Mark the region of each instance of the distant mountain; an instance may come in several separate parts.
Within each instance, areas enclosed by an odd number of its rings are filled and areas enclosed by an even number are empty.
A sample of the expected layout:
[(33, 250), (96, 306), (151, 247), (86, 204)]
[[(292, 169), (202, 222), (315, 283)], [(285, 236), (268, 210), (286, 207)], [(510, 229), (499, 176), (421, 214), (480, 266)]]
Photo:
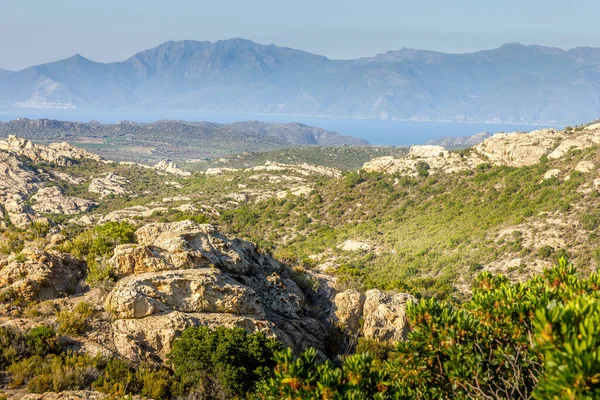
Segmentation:
[(14, 71), (11, 71), (0, 68), (0, 76), (7, 75), (13, 72)]
[(159, 121), (152, 123), (138, 123), (127, 121), (121, 121), (114, 124), (101, 124), (95, 120), (87, 123), (60, 121), (49, 119), (33, 120), (23, 118), (0, 124), (0, 138), (12, 135), (39, 141), (65, 141), (76, 144), (82, 144), (110, 159), (123, 159), (127, 150), (137, 154), (128, 154), (139, 161), (150, 162), (166, 158), (179, 160), (192, 158), (211, 157), (249, 151), (264, 151), (309, 146), (370, 146), (367, 141), (299, 123), (270, 123), (251, 121), (222, 124), (207, 122), (190, 122), (171, 120)]
[(426, 143), (428, 145), (437, 145), (442, 146), (449, 150), (453, 150), (464, 149), (471, 147), (482, 142), (488, 138), (492, 136), (492, 134), (486, 131), (469, 136), (457, 137), (445, 137), (437, 139), (432, 140)]
[(465, 54), (450, 54), (406, 48), (356, 60), (334, 60), (295, 49), (259, 44), (242, 38), (214, 42), (183, 41), (167, 43), (137, 54), (122, 62), (105, 64), (92, 61), (78, 55), (57, 62), (34, 66), (14, 73), (0, 73), (0, 107), (84, 108), (118, 110), (179, 110), (213, 112), (258, 113), (359, 118), (375, 118), (428, 121), (565, 124), (575, 124), (594, 119), (600, 115), (600, 48), (579, 47), (570, 50), (514, 43), (495, 49)]

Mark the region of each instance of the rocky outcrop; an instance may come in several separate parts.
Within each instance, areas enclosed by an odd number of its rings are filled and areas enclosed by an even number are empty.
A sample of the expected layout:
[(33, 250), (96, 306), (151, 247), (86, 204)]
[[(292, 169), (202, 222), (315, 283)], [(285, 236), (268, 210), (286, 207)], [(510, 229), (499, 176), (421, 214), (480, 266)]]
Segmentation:
[(46, 252), (35, 248), (27, 248), (19, 254), (24, 259), (0, 262), (0, 288), (5, 295), (28, 300), (45, 300), (75, 293), (81, 280), (84, 276), (84, 265), (76, 259), (69, 255), (55, 251)]
[(406, 293), (386, 294), (377, 289), (371, 289), (364, 294), (354, 290), (348, 290), (337, 294), (334, 299), (331, 315), (332, 322), (348, 332), (370, 338), (387, 341), (397, 341), (404, 340), (408, 331), (408, 324), (406, 318), (406, 308), (408, 303), (416, 300), (413, 296)]
[(415, 301), (414, 296), (404, 293), (386, 294), (377, 289), (373, 289), (366, 292), (363, 308), (363, 315), (364, 323), (362, 328), (362, 332), (365, 337), (377, 339), (381, 340), (394, 341), (404, 340), (408, 331), (408, 325), (406, 317), (406, 307), (409, 302)]
[(370, 251), (372, 247), (372, 246), (367, 243), (353, 240), (347, 240), (345, 241), (336, 247), (344, 251)]
[(152, 167), (154, 170), (167, 173), (178, 176), (186, 177), (191, 176), (191, 172), (179, 168), (176, 164), (172, 162), (161, 161)]
[(250, 315), (258, 319), (264, 319), (264, 314), (257, 294), (250, 288), (237, 282), (233, 278), (217, 269), (207, 268), (192, 269), (172, 271), (166, 271), (129, 276), (120, 280), (107, 299), (107, 308), (113, 312), (117, 318), (141, 318), (170, 311), (177, 311), (187, 313), (221, 313), (245, 315)]
[(576, 171), (584, 173), (589, 173), (593, 171), (595, 167), (595, 164), (591, 161), (581, 161), (576, 165), (575, 170)]
[(196, 224), (190, 220), (174, 223), (157, 223), (144, 226), (136, 232), (137, 245), (118, 246), (111, 261), (118, 275), (123, 276), (106, 299), (106, 308), (112, 311), (117, 319), (113, 325), (112, 340), (116, 351), (127, 357), (137, 359), (153, 354), (164, 357), (173, 339), (187, 326), (240, 326), (252, 332), (260, 330), (277, 337), (287, 345), (299, 351), (309, 346), (323, 349), (327, 323), (317, 318), (299, 286), (289, 277), (290, 272), (270, 257), (257, 252), (253, 244), (237, 239), (229, 240), (210, 225)]
[[(113, 397), (107, 394), (88, 390), (77, 390), (75, 391), (47, 392), (45, 393), (30, 393), (19, 396), (13, 396), (12, 399), (25, 400), (100, 400), (109, 399)], [(132, 396), (136, 399), (139, 399), (139, 396)]]
[(516, 167), (532, 165), (539, 163), (542, 157), (546, 156), (550, 159), (557, 159), (564, 156), (573, 149), (584, 149), (600, 144), (600, 124), (593, 124), (582, 129), (563, 131), (552, 129), (542, 129), (526, 133), (518, 132), (496, 134), (486, 139), (473, 147), (462, 157), (454, 153), (449, 153), (443, 148), (439, 146), (413, 146), (407, 156), (403, 158), (385, 157), (376, 158), (363, 165), (363, 169), (368, 172), (396, 173), (413, 176), (417, 175), (418, 163), (426, 163), (430, 174), (440, 172), (449, 173), (473, 168), (480, 164), (487, 163), (494, 165), (499, 165)]
[(433, 174), (441, 172), (454, 172), (471, 168), (485, 161), (475, 157), (465, 159), (456, 153), (452, 153), (440, 146), (429, 146), (413, 146), (406, 157), (397, 159), (391, 156), (375, 158), (369, 162), (365, 163), (362, 169), (368, 172), (381, 172), (393, 174), (399, 174), (411, 176), (417, 176), (420, 168), (426, 168), (429, 174)]
[(563, 132), (552, 129), (543, 129), (525, 133), (516, 132), (510, 133), (498, 133), (487, 139), (473, 148), (473, 151), (479, 154), (491, 164), (496, 165), (503, 165), (517, 167), (537, 164), (540, 160), (542, 156), (547, 155), (557, 146), (559, 142), (564, 136)]
[(126, 221), (135, 224), (139, 224), (138, 218), (147, 218), (151, 216), (156, 213), (168, 211), (167, 207), (151, 207), (141, 206), (135, 206), (129, 207), (122, 209), (113, 211), (107, 214), (98, 220), (98, 224), (102, 224), (111, 221)]
[(73, 146), (67, 143), (53, 143), (47, 146), (35, 144), (29, 140), (10, 135), (6, 140), (0, 141), (0, 149), (12, 153), (29, 158), (35, 163), (43, 161), (55, 164), (59, 166), (68, 166), (74, 164), (73, 160), (84, 159), (90, 159), (102, 162), (102, 158), (95, 154)]
[(363, 308), (365, 300), (365, 294), (356, 290), (349, 289), (336, 295), (334, 299), (334, 306), (332, 315), (332, 319), (335, 324), (347, 331), (351, 333), (358, 333), (361, 329), (361, 325), (363, 312)]
[(336, 169), (322, 166), (312, 165), (307, 163), (299, 164), (286, 164), (267, 161), (265, 165), (248, 168), (252, 171), (263, 171), (274, 172), (278, 171), (294, 173), (306, 176), (323, 176), (336, 178), (341, 176), (341, 171)]
[(30, 207), (37, 213), (49, 213), (71, 215), (78, 214), (82, 212), (89, 212), (96, 204), (95, 202), (85, 199), (64, 196), (62, 191), (63, 190), (56, 186), (52, 186), (39, 189), (31, 198), (33, 205)]
[(96, 178), (92, 180), (88, 188), (89, 192), (95, 193), (99, 193), (103, 197), (110, 195), (121, 195), (129, 193), (123, 186), (130, 183), (127, 179), (113, 173), (109, 173), (103, 178)]
[(152, 271), (169, 270), (215, 266), (229, 272), (244, 274), (251, 272), (253, 267), (258, 268), (263, 272), (280, 270), (281, 266), (273, 259), (256, 252), (252, 243), (236, 239), (230, 240), (217, 231), (212, 225), (198, 224), (188, 220), (175, 223), (158, 223), (146, 225), (135, 232), (137, 245), (118, 246), (115, 250), (115, 255), (111, 261), (119, 274), (124, 275), (134, 274)]

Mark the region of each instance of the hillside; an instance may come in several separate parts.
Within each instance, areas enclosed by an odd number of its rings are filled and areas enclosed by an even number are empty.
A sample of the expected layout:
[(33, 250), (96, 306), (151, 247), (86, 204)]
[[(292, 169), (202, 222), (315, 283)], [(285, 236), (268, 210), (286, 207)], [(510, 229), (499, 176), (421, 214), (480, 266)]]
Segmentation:
[(468, 136), (460, 137), (445, 137), (437, 139), (432, 140), (426, 143), (428, 145), (436, 145), (441, 146), (449, 150), (456, 150), (465, 149), (476, 145), (482, 142), (493, 135), (486, 131), (480, 133)]
[[(554, 394), (550, 379), (566, 379), (547, 357), (561, 357), (562, 342), (593, 343), (597, 316), (600, 256), (600, 176), (600, 123), (559, 130), (552, 129), (496, 134), (469, 149), (451, 152), (439, 146), (414, 146), (409, 149), (374, 149), (358, 147), (312, 147), (242, 155), (237, 165), (234, 155), (203, 171), (189, 172), (165, 161), (152, 167), (131, 162), (114, 162), (66, 143), (41, 144), (13, 136), (0, 141), (0, 315), (0, 367), (6, 375), (0, 390), (10, 395), (53, 392), (85, 398), (133, 395), (161, 399), (209, 394), (207, 398), (243, 398), (253, 393), (262, 399), (322, 397), (322, 390), (360, 393), (370, 399), (382, 391), (388, 396), (459, 399), (484, 395), (493, 398), (529, 398), (532, 390)], [(342, 171), (331, 165), (372, 156), (360, 169)], [(301, 157), (340, 158), (327, 166), (310, 164)], [(583, 388), (570, 381), (561, 385), (585, 393), (598, 387), (594, 382)], [(573, 323), (570, 312), (580, 312), (585, 324)], [(572, 337), (561, 337), (559, 326), (574, 332)], [(578, 371), (579, 361), (565, 361), (566, 367)], [(600, 370), (595, 366), (581, 376), (594, 377)], [(357, 387), (356, 377), (372, 376)], [(595, 353), (583, 351), (565, 360)], [(441, 369), (433, 360), (445, 360)]]
[(259, 44), (241, 38), (214, 42), (172, 41), (134, 55), (125, 61), (107, 64), (98, 63), (78, 55), (62, 60), (0, 75), (0, 107), (128, 110), (179, 110), (213, 112), (395, 119), (401, 120), (506, 123), (576, 124), (596, 118), (600, 106), (597, 98), (599, 77), (600, 51), (594, 48), (578, 47), (569, 50), (513, 43), (495, 49), (463, 54), (447, 54), (406, 48), (356, 60), (334, 60), (295, 49)]
[(241, 169), (263, 165), (268, 162), (287, 164), (301, 164), (305, 163), (345, 170), (356, 170), (361, 168), (363, 164), (375, 157), (388, 156), (402, 156), (406, 154), (408, 149), (404, 147), (349, 146), (333, 147), (310, 146), (280, 150), (238, 153), (216, 159), (181, 164), (187, 169), (197, 171), (204, 171), (210, 168), (225, 168)]
[(47, 119), (33, 120), (24, 118), (6, 122), (0, 122), (0, 137), (12, 135), (43, 142), (64, 141), (73, 143), (113, 160), (154, 163), (164, 159), (169, 159), (177, 161), (216, 157), (233, 153), (264, 151), (304, 146), (368, 146), (368, 141), (339, 134), (299, 123), (270, 123), (250, 121), (222, 124), (207, 122), (161, 121), (150, 123), (138, 123), (127, 121), (121, 121), (115, 124), (101, 124), (94, 121), (87, 123), (60, 121)]

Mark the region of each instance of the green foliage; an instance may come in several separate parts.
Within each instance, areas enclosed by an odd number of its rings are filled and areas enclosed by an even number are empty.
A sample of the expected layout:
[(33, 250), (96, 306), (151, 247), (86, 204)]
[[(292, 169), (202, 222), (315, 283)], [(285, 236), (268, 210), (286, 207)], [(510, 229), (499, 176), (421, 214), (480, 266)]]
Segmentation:
[(78, 335), (84, 332), (87, 328), (88, 322), (88, 318), (92, 315), (93, 311), (90, 305), (84, 302), (79, 302), (74, 311), (63, 310), (56, 315), (58, 326), (57, 330), (59, 334), (74, 335)]
[(114, 279), (114, 274), (110, 265), (106, 263), (106, 259), (110, 257), (115, 247), (120, 244), (133, 243), (134, 239), (135, 226), (127, 222), (116, 222), (112, 221), (83, 232), (79, 234), (62, 246), (64, 251), (68, 252), (79, 258), (85, 259), (88, 267), (87, 282), (94, 287), (108, 288)]
[(294, 358), (291, 349), (276, 353), (275, 359), (277, 363), (275, 371), (275, 377), (259, 387), (257, 397), (261, 399), (356, 399), (390, 399), (393, 393), (389, 385), (391, 377), (385, 369), (377, 368), (376, 364), (369, 353), (353, 355), (345, 359), (341, 368), (334, 367), (328, 362), (318, 363), (315, 349), (309, 349), (298, 358)]
[[(478, 285), (471, 300), (458, 307), (432, 299), (424, 299), (408, 307), (407, 314), (412, 329), (406, 341), (399, 342), (393, 355), (386, 363), (374, 363), (369, 354), (349, 356), (340, 367), (316, 363), (315, 352), (308, 351), (295, 360), (289, 352), (277, 354), (276, 376), (259, 390), (261, 398), (326, 398), (353, 399), (357, 398), (454, 399), (478, 398), (501, 399), (529, 398), (535, 393), (537, 398), (597, 398), (600, 388), (600, 337), (596, 334), (600, 320), (600, 276), (593, 274), (585, 279), (578, 278), (572, 265), (561, 259), (558, 265), (524, 283), (510, 283), (507, 278), (484, 272), (478, 277)], [(537, 345), (531, 345), (533, 336)]]
[(43, 357), (49, 354), (56, 354), (62, 350), (55, 333), (52, 328), (45, 326), (39, 326), (31, 328), (28, 332), (24, 334), (12, 328), (4, 326), (0, 328), (0, 370), (3, 370), (11, 364), (28, 357), (35, 356)]
[(267, 338), (263, 333), (248, 334), (243, 328), (228, 329), (223, 327), (218, 327), (214, 330), (204, 327), (193, 327), (185, 330), (180, 338), (176, 339), (169, 355), (169, 359), (172, 365), (176, 376), (181, 380), (183, 385), (194, 389), (201, 393), (221, 392), (230, 398), (236, 396), (241, 396), (253, 390), (256, 383), (269, 377), (274, 363), (272, 359), (273, 353), (281, 348), (281, 344), (276, 340)]
[(537, 311), (535, 323), (536, 343), (544, 358), (545, 371), (533, 396), (538, 399), (600, 399), (600, 336), (597, 331), (600, 324), (600, 300), (583, 295), (562, 305), (553, 300), (548, 306)]
[(353, 188), (359, 184), (363, 181), (363, 179), (359, 173), (355, 172), (351, 172), (344, 176), (344, 184), (345, 184), (347, 188)]
[(416, 167), (418, 175), (418, 176), (425, 177), (429, 175), (430, 166), (424, 161), (418, 161)]

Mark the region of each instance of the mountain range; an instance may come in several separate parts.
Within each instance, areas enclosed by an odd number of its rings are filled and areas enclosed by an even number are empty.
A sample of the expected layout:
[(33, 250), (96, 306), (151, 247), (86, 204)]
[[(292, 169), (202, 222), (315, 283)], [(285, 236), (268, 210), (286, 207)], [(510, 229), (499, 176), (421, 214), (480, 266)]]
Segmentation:
[(452, 54), (404, 48), (370, 57), (350, 60), (333, 60), (303, 51), (272, 45), (261, 45), (245, 39), (232, 39), (214, 42), (200, 41), (172, 41), (139, 53), (122, 62), (99, 63), (78, 55), (62, 60), (15, 71), (0, 70), (0, 107), (124, 110), (178, 110), (229, 113), (267, 114), (433, 121), (560, 124), (575, 124), (594, 119), (600, 115), (600, 48), (579, 47), (568, 50), (533, 45), (507, 44), (496, 49), (464, 54)]

